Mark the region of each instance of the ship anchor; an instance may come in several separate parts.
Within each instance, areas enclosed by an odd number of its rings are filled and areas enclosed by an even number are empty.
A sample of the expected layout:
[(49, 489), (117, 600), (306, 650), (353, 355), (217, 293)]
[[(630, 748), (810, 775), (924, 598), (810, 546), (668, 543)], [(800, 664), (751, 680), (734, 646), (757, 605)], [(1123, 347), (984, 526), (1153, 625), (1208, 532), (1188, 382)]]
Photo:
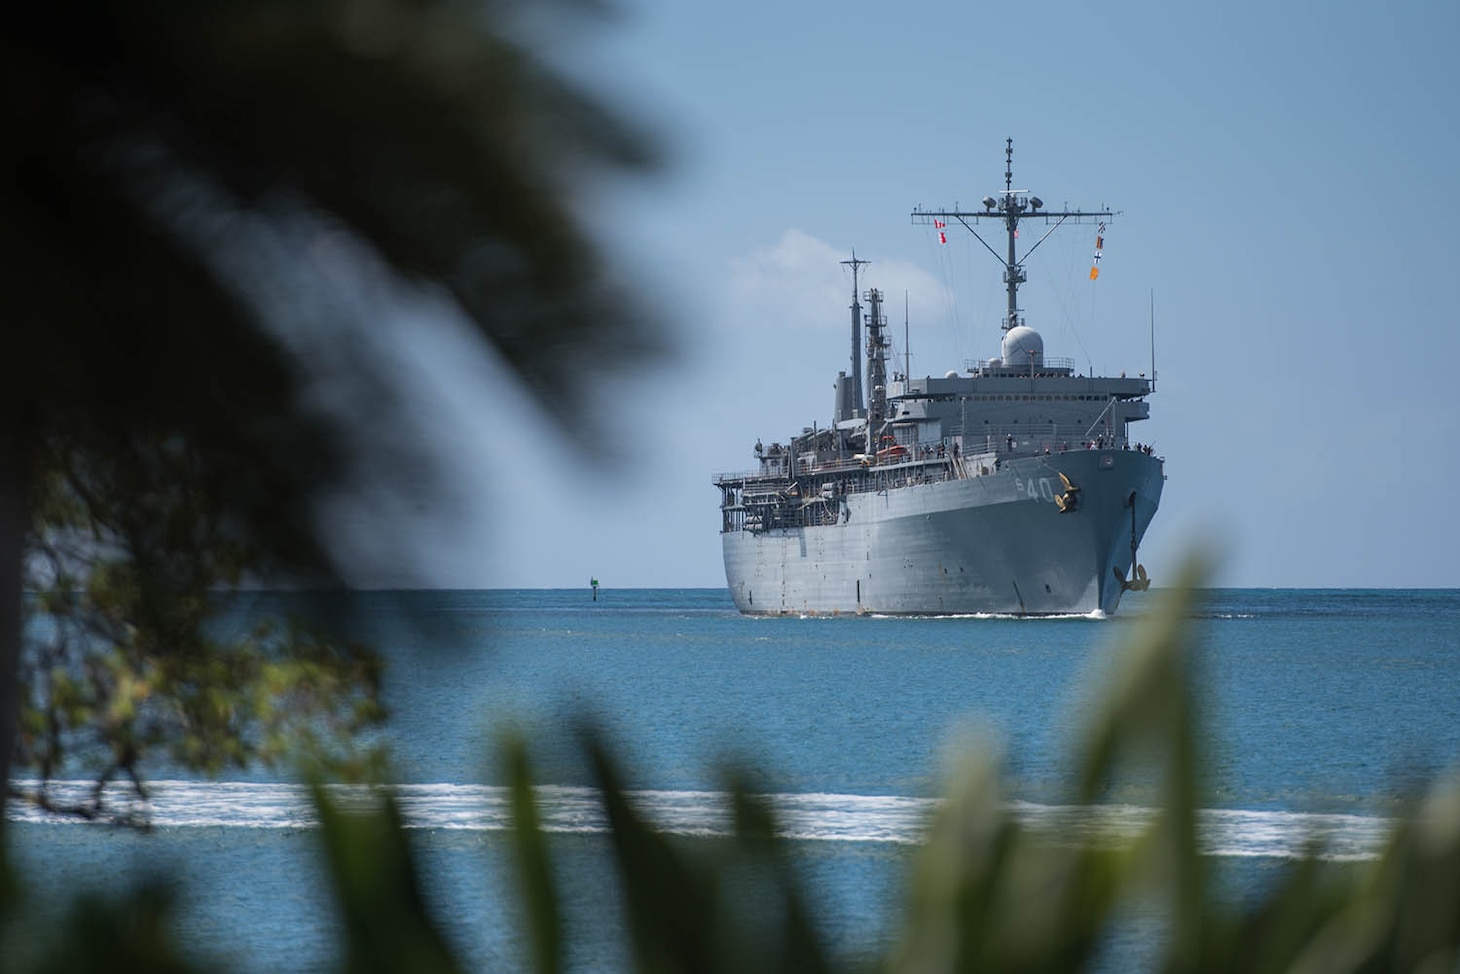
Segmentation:
[(1078, 509), (1078, 495), (1080, 488), (1072, 483), (1064, 473), (1056, 471), (1065, 489), (1061, 494), (1055, 495), (1055, 501), (1060, 513), (1071, 513)]
[(1121, 570), (1117, 567), (1112, 568), (1113, 573), (1120, 584), (1122, 593), (1126, 591), (1147, 591), (1150, 586), (1150, 580), (1143, 565), (1137, 564), (1137, 546), (1136, 511), (1135, 507), (1136, 493), (1132, 491), (1128, 499), (1128, 505), (1131, 509), (1131, 563), (1133, 567), (1133, 571), (1129, 581)]

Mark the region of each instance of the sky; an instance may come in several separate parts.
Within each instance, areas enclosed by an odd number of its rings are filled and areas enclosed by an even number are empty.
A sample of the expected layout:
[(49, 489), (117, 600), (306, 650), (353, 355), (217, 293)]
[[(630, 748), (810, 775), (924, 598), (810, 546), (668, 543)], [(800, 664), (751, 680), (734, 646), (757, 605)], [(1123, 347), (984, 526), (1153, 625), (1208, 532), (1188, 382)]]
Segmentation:
[[(1460, 587), (1460, 516), (1450, 492), (1460, 480), (1459, 336), (1456, 288), (1460, 268), (1460, 3), (1021, 3), (742, 2), (729, 7), (664, 0), (621, 0), (611, 23), (568, 35), (550, 55), (662, 142), (670, 163), (654, 177), (597, 182), (576, 207), (644, 304), (665, 320), (675, 354), (631, 373), (592, 377), (599, 405), (565, 436), (491, 359), (464, 343), (449, 321), (423, 323), (402, 361), (462, 500), (447, 516), (424, 512), (392, 569), (359, 582), (457, 587), (721, 587), (717, 473), (753, 467), (752, 447), (830, 420), (834, 376), (849, 365), (850, 255), (870, 260), (860, 283), (884, 290), (898, 357), (911, 348), (913, 375), (939, 374), (998, 353), (1002, 267), (964, 230), (943, 245), (908, 218), (913, 206), (975, 205), (1003, 187), (1005, 138), (1014, 139), (1014, 182), (1053, 205), (1112, 208), (1098, 282), (1088, 280), (1093, 227), (1062, 227), (1031, 258), (1020, 304), (1048, 351), (1107, 374), (1149, 371), (1153, 317), (1158, 388), (1133, 435), (1165, 457), (1168, 482), (1140, 556), (1159, 586), (1194, 543), (1215, 548), (1218, 585), (1245, 587)], [(582, 436), (606, 445), (616, 462), (593, 462)]]

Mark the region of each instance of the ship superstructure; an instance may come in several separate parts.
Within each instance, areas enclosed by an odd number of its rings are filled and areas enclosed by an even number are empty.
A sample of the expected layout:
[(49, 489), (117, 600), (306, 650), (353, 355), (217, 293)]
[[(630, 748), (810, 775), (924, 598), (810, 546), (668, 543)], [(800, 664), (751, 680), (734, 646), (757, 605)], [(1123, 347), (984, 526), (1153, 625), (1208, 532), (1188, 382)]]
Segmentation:
[[(1114, 613), (1123, 592), (1149, 584), (1136, 558), (1138, 545), (1159, 504), (1164, 480), (1164, 461), (1131, 437), (1130, 425), (1147, 418), (1155, 377), (1078, 375), (1072, 360), (1045, 357), (1041, 335), (1027, 324), (1017, 302), (1028, 255), (1062, 224), (1110, 220), (1112, 211), (1048, 210), (1037, 196), (1012, 187), (1012, 139), (1006, 145), (1005, 192), (982, 199), (982, 210), (913, 210), (913, 222), (963, 226), (1004, 264), (1007, 301), (1000, 355), (938, 377), (887, 376), (888, 342), (883, 293), (859, 287), (864, 260), (852, 257), (852, 373), (837, 376), (831, 424), (807, 427), (784, 443), (756, 444), (754, 471), (720, 474), (721, 527), (727, 582), (738, 609), (753, 614), (1069, 614)], [(1042, 219), (1049, 229), (1021, 256), (1016, 252), (1019, 224)], [(978, 234), (984, 222), (998, 222), (1007, 237), (1006, 255), (1001, 255)]]

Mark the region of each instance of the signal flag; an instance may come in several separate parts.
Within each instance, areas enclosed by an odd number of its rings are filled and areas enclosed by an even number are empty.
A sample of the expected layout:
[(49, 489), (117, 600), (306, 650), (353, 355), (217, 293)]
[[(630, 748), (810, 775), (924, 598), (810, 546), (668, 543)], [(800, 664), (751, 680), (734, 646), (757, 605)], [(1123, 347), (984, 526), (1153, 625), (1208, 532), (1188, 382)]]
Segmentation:
[(1098, 279), (1099, 274), (1098, 265), (1102, 255), (1103, 241), (1103, 234), (1105, 230), (1105, 223), (1101, 222), (1098, 227), (1095, 246), (1089, 278), (1092, 281)]

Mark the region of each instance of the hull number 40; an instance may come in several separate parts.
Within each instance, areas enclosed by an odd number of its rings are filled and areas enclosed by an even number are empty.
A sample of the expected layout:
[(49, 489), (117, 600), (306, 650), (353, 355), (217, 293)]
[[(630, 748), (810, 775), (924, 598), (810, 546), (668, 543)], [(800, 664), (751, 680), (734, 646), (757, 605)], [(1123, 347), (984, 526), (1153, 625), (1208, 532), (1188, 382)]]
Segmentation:
[(1025, 494), (1033, 500), (1054, 503), (1055, 491), (1050, 479), (1045, 477), (1024, 479), (1016, 477), (1015, 482), (1016, 492)]

